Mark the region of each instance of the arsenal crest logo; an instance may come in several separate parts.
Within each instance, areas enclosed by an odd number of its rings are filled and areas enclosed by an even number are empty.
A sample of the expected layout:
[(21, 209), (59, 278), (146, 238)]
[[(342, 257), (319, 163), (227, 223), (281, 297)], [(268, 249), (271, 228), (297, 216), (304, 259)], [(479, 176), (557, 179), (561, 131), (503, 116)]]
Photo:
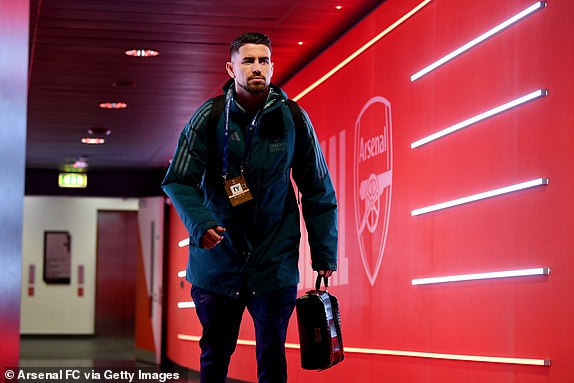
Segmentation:
[(373, 286), (380, 269), (385, 248), (390, 216), (392, 185), (392, 171), (391, 106), (389, 101), (382, 97), (378, 96), (372, 98), (364, 105), (355, 123), (354, 178), (354, 188), (355, 218), (360, 251), (364, 268), (371, 285)]

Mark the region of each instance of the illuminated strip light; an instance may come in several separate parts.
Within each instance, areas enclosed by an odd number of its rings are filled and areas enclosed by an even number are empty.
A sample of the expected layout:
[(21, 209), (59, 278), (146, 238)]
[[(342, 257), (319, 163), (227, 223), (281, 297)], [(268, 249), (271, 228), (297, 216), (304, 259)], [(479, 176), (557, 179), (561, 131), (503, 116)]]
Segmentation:
[(549, 359), (534, 359), (524, 358), (502, 357), (453, 354), (422, 352), (409, 351), (374, 349), (347, 347), (343, 348), (346, 353), (355, 353), (377, 355), (383, 355), (398, 356), (452, 360), (478, 362), (512, 364), (542, 366), (549, 366), (551, 363)]
[(411, 143), (411, 148), (413, 149), (455, 132), (476, 123), (503, 112), (516, 106), (520, 105), (537, 98), (546, 96), (548, 95), (548, 91), (544, 89), (540, 89), (501, 105), (475, 116), (451, 126), (421, 139)]
[(520, 21), (534, 12), (547, 6), (546, 1), (539, 1), (500, 24), (474, 39), (460, 47), (411, 76), (411, 83), (456, 57), (467, 51), (506, 28)]
[(298, 101), (317, 87), (323, 83), (369, 48), (404, 22), (411, 17), (425, 6), (432, 0), (424, 0), (415, 7), (392, 24), (357, 50), (316, 81), (302, 91), (293, 98), (294, 101)]
[(186, 270), (181, 270), (183, 271), (179, 271), (177, 275), (180, 278), (185, 278), (186, 276)]
[(189, 244), (189, 238), (185, 238), (187, 239), (184, 239), (178, 242), (178, 246), (181, 248), (182, 247), (188, 246)]
[(548, 184), (549, 180), (546, 178), (540, 178), (509, 186), (508, 186), (477, 194), (453, 200), (417, 209), (411, 211), (411, 215), (414, 216), (420, 215), (468, 203), (484, 199), (509, 193), (516, 191)]
[(177, 307), (181, 309), (194, 308), (196, 307), (194, 302), (192, 301), (185, 301), (183, 302), (179, 302), (177, 303)]
[[(523, 358), (503, 357), (481, 356), (454, 354), (437, 353), (395, 350), (377, 349), (349, 347), (344, 347), (345, 353), (351, 353), (377, 355), (399, 356), (410, 357), (453, 360), (479, 362), (526, 365), (541, 366), (549, 366), (551, 363), (549, 359), (535, 359)], [(199, 342), (201, 336), (195, 336), (182, 334), (178, 334), (177, 338), (181, 340)], [(250, 340), (238, 339), (236, 344), (254, 346), (256, 341)], [(300, 345), (293, 343), (286, 343), (285, 346), (288, 349), (300, 349)]]
[(435, 277), (415, 279), (412, 280), (412, 285), (421, 285), (445, 283), (452, 282), (467, 281), (502, 278), (515, 277), (530, 276), (549, 275), (551, 269), (547, 268), (534, 268), (530, 269), (514, 270), (505, 271), (491, 272), (467, 274), (448, 276)]

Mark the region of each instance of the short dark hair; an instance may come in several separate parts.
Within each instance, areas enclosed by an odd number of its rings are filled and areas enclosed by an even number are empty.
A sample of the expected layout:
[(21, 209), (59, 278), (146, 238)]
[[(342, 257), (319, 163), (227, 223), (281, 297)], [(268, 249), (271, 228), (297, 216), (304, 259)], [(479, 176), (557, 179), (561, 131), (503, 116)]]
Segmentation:
[(271, 52), (271, 41), (269, 37), (265, 34), (258, 32), (249, 32), (241, 35), (234, 39), (230, 45), (230, 56), (239, 51), (240, 47), (247, 44), (258, 44), (267, 46)]

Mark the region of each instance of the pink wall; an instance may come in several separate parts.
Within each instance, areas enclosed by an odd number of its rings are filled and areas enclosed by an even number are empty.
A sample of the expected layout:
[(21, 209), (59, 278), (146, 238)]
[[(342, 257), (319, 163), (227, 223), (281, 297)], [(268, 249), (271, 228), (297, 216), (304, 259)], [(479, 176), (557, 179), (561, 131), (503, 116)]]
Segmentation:
[(28, 50), (29, 18), (29, 0), (0, 0), (0, 173), (2, 180), (0, 187), (0, 324), (2, 331), (0, 343), (0, 370), (4, 371), (4, 367), (17, 367), (19, 359), (20, 341), (20, 315), (22, 267), (22, 225), (25, 167)]
[[(411, 75), (536, 3), (530, 0), (464, 2), (453, 0), (432, 1), (302, 98), (302, 91), (421, 2), (413, 0), (388, 0), (290, 81), (284, 88), (309, 112), (323, 145), (337, 189), (340, 204), (341, 264), (331, 290), (341, 301), (346, 360), (335, 368), (319, 373), (300, 370), (297, 349), (288, 350), (290, 382), (473, 382), (565, 382), (571, 380), (574, 307), (567, 300), (574, 288), (572, 248), (574, 211), (573, 142), (574, 29), (569, 26), (574, 16), (574, 3), (568, 0), (553, 0), (540, 9), (417, 80), (411, 81)], [(191, 310), (172, 310), (167, 355), (178, 363), (197, 369), (198, 347), (196, 341), (174, 341), (175, 333), (200, 335), (196, 317)], [(553, 271), (547, 275), (415, 286), (410, 283), (415, 278), (534, 268), (547, 267)], [(549, 93), (417, 148), (410, 149), (413, 142), (542, 88)], [(415, 209), (540, 178), (548, 178), (548, 184), (413, 217)], [(239, 346), (230, 373), (234, 377), (255, 382), (253, 346)], [(302, 251), (302, 292), (310, 286), (306, 253)], [(185, 249), (170, 250), (170, 259), (184, 269)], [(186, 237), (178, 222), (172, 220), (173, 242)], [(240, 339), (253, 340), (252, 330), (246, 321)], [(295, 317), (287, 341), (297, 343)], [(188, 297), (189, 285), (182, 289), (174, 277), (177, 293)], [(483, 357), (496, 357), (495, 362), (459, 360), (466, 357), (479, 360)], [(361, 141), (368, 144), (361, 158)], [(395, 355), (413, 352), (424, 353), (408, 356)], [(550, 360), (551, 366), (535, 365)], [(174, 294), (169, 290), (171, 308)], [(371, 187), (361, 192), (361, 184)]]

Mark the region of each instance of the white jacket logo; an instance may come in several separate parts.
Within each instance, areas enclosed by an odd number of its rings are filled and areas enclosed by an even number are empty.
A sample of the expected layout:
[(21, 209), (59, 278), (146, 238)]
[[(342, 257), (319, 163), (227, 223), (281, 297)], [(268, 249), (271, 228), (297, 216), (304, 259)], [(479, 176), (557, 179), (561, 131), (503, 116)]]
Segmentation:
[(356, 224), (361, 256), (364, 268), (371, 285), (375, 282), (381, 266), (388, 231), (391, 203), (392, 181), (392, 170), (391, 107), (389, 101), (382, 97), (378, 96), (372, 98), (365, 104), (356, 121), (355, 128), (355, 150), (354, 161), (355, 165), (354, 180), (354, 195)]

